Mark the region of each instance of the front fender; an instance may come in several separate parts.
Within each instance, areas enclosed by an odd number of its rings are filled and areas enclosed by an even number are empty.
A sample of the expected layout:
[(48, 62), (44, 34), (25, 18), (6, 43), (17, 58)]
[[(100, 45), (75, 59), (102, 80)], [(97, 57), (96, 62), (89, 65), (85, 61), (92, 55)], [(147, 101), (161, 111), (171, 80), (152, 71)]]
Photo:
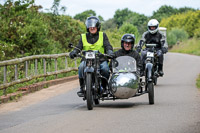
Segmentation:
[(153, 64), (151, 63), (147, 63), (145, 68), (146, 74), (146, 78), (147, 76), (148, 81), (152, 81), (153, 77), (153, 71), (152, 73), (153, 69)]
[(94, 68), (92, 67), (87, 67), (84, 69), (84, 73), (89, 73), (87, 72), (91, 73), (94, 73)]

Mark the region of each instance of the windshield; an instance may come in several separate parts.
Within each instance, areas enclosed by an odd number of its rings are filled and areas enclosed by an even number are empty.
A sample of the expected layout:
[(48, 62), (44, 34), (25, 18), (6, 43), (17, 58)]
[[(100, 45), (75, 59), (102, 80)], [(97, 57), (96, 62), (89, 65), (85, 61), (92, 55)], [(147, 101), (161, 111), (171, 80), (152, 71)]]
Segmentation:
[(136, 61), (133, 57), (127, 56), (119, 56), (121, 57), (117, 57), (115, 61), (114, 60), (112, 64), (113, 68), (113, 73), (126, 72), (136, 72), (137, 70), (136, 65)]

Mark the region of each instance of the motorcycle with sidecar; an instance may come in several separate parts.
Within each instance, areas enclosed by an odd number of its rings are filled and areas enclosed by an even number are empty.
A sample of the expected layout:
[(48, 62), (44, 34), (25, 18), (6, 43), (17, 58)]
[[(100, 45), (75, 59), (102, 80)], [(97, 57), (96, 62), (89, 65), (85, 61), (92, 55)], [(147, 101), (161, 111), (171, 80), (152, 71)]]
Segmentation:
[[(129, 56), (121, 56), (113, 59), (113, 58), (106, 54), (102, 54), (98, 51), (89, 50), (87, 51), (82, 51), (70, 44), (69, 47), (72, 48), (72, 47), (77, 49), (81, 52), (76, 56), (81, 58), (86, 62), (86, 66), (84, 70), (84, 78), (85, 86), (83, 90), (83, 95), (78, 94), (79, 97), (83, 97), (83, 100), (86, 100), (88, 110), (92, 110), (95, 103), (95, 105), (96, 105), (100, 104), (100, 100), (105, 100), (126, 99), (148, 93), (149, 100), (149, 104), (154, 104), (154, 91), (152, 87), (148, 86), (143, 89), (145, 85), (145, 81), (143, 83), (137, 70), (136, 64), (136, 60), (133, 58)], [(100, 68), (100, 64), (99, 57), (102, 57), (100, 56), (104, 56), (111, 59), (111, 64), (110, 77), (108, 81), (104, 76), (101, 75)], [(102, 79), (106, 79), (106, 88), (102, 88)]]

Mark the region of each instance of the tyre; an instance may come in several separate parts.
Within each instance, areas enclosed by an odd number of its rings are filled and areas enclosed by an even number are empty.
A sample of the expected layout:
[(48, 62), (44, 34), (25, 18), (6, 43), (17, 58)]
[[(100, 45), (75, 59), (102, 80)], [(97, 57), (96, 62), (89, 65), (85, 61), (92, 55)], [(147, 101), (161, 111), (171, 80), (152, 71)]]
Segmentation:
[(94, 99), (94, 101), (95, 105), (99, 105), (100, 103), (99, 99)]
[(92, 86), (92, 74), (91, 73), (87, 73), (86, 78), (86, 94), (87, 106), (88, 110), (92, 110), (93, 108), (93, 101)]
[(157, 85), (157, 76), (155, 76), (154, 81), (154, 85)]
[(153, 82), (148, 82), (147, 87), (148, 91), (149, 103), (150, 104), (154, 104), (154, 86)]

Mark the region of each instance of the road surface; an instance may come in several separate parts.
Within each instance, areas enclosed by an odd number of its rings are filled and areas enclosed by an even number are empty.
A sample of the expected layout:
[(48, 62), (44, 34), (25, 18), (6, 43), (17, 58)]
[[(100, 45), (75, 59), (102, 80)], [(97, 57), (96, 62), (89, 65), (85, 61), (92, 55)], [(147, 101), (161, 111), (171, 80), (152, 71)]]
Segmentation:
[(30, 100), (30, 106), (23, 106), (17, 110), (12, 108), (13, 111), (7, 110), (7, 112), (0, 113), (0, 133), (123, 133), (190, 133), (200, 133), (200, 92), (195, 85), (195, 80), (200, 72), (200, 57), (190, 55), (173, 53), (168, 53), (165, 55), (164, 70), (165, 76), (158, 79), (158, 84), (155, 88), (155, 105), (148, 105), (148, 96), (147, 94), (137, 97), (123, 100), (109, 101), (101, 101), (100, 105), (94, 107), (93, 111), (87, 111), (86, 102), (84, 101), (76, 95), (77, 87), (77, 83), (72, 83), (62, 84), (59, 87), (55, 85), (53, 89), (65, 89), (71, 84), (69, 91), (65, 91), (56, 95), (32, 103)]

